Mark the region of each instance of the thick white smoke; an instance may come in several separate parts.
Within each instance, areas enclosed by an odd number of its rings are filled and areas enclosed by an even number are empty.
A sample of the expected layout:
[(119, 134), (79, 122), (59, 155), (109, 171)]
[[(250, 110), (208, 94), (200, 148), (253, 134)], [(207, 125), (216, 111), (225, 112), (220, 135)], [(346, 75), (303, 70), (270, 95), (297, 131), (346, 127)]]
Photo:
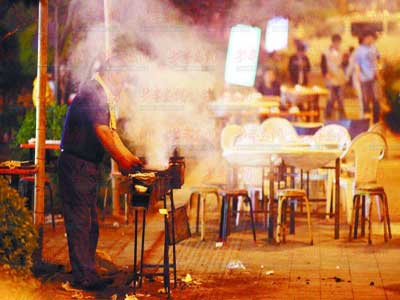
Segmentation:
[[(150, 167), (161, 167), (166, 165), (173, 147), (177, 146), (187, 155), (207, 156), (216, 143), (214, 120), (210, 114), (207, 107), (210, 97), (210, 92), (216, 89), (223, 80), (223, 67), (226, 47), (216, 47), (200, 34), (201, 29), (190, 25), (186, 17), (166, 1), (150, 0), (120, 0), (110, 1), (111, 25), (110, 31), (111, 45), (114, 53), (123, 54), (127, 64), (126, 69), (130, 74), (124, 100), (120, 102), (119, 116), (125, 119), (124, 128), (125, 136), (138, 154), (145, 154)], [(80, 38), (72, 49), (69, 62), (75, 82), (82, 82), (90, 77), (97, 62), (104, 58), (105, 42), (105, 29), (103, 19), (103, 1), (76, 1), (70, 2), (75, 18), (81, 18), (85, 20), (83, 28), (76, 31)]]

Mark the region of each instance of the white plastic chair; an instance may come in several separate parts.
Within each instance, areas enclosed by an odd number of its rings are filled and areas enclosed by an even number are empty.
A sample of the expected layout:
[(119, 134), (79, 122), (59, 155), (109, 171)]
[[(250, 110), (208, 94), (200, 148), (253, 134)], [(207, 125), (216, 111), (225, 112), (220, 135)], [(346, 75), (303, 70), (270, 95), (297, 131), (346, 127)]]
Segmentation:
[[(340, 149), (343, 149), (345, 152), (349, 146), (351, 142), (351, 138), (349, 133), (347, 129), (343, 126), (334, 124), (330, 124), (325, 126), (321, 128), (315, 133), (313, 137), (313, 141), (318, 145), (329, 144), (337, 144)], [(331, 205), (335, 203), (332, 199), (334, 198), (333, 190), (335, 174), (335, 170), (331, 169), (328, 169), (325, 182), (326, 198), (326, 213), (328, 217)], [(333, 212), (336, 209), (333, 205)]]
[(234, 145), (237, 138), (245, 132), (244, 128), (238, 125), (234, 124), (230, 124), (225, 127), (222, 131), (221, 136), (221, 146), (223, 150), (225, 150), (230, 148)]
[[(348, 153), (346, 158), (346, 162), (342, 164), (342, 170), (347, 172), (348, 176), (340, 178), (340, 186), (343, 191), (342, 195), (344, 196), (343, 202), (345, 206), (346, 213), (347, 219), (348, 224), (350, 224), (352, 215), (351, 214), (353, 206), (353, 201), (352, 201), (355, 189), (355, 184), (354, 177), (355, 169), (354, 167), (355, 163), (355, 159), (352, 153)], [(386, 133), (384, 125), (381, 123), (377, 123), (371, 127), (367, 132), (374, 132), (380, 134), (385, 140), (385, 133)], [(382, 220), (379, 198), (377, 196), (376, 202), (378, 217), (379, 220)], [(333, 189), (333, 199), (335, 196), (335, 192)], [(367, 202), (371, 201), (367, 195)], [(386, 156), (388, 152), (386, 148)], [(334, 177), (331, 178), (334, 180)]]
[(265, 120), (260, 126), (259, 135), (263, 142), (282, 143), (287, 143), (299, 141), (299, 137), (295, 129), (291, 123), (287, 119), (281, 118), (270, 118)]
[[(367, 132), (356, 137), (349, 148), (341, 158), (345, 159), (349, 156), (354, 158), (355, 167), (354, 182), (355, 190), (353, 200), (352, 216), (349, 228), (349, 241), (352, 237), (353, 225), (361, 207), (367, 209), (366, 200), (366, 196), (379, 196), (383, 210), (384, 236), (385, 241), (392, 237), (391, 232), (387, 197), (383, 187), (377, 183), (377, 173), (379, 161), (383, 158), (387, 149), (387, 144), (385, 140), (380, 134), (372, 132)], [(371, 218), (372, 204), (373, 202), (371, 201), (367, 211), (362, 211), (362, 236), (364, 233), (365, 216), (367, 216), (369, 228), (368, 242), (371, 243), (372, 230), (371, 229), (372, 222)], [(354, 237), (357, 238), (357, 221), (354, 230)]]

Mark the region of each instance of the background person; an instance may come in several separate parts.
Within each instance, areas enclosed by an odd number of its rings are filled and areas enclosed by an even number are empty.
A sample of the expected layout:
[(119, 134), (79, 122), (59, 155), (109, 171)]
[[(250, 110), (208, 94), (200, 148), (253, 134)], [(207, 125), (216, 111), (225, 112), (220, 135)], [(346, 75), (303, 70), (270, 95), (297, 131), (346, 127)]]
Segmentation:
[(296, 46), (297, 50), (295, 54), (290, 57), (289, 62), (288, 69), (291, 81), (293, 85), (297, 85), (297, 84), (306, 86), (308, 83), (308, 73), (310, 72), (311, 68), (309, 59), (306, 54), (306, 48), (303, 42), (298, 41)]
[(357, 72), (361, 87), (361, 91), (363, 102), (363, 109), (364, 113), (370, 113), (371, 109), (370, 108), (371, 102), (373, 107), (373, 121), (374, 123), (378, 122), (379, 116), (379, 105), (376, 93), (376, 83), (378, 75), (378, 67), (377, 63), (378, 59), (378, 53), (377, 48), (373, 45), (376, 39), (375, 33), (371, 32), (365, 32), (361, 38), (361, 43), (359, 47), (355, 50), (354, 57)]
[(331, 43), (330, 47), (323, 52), (321, 59), (321, 70), (323, 75), (325, 79), (326, 85), (330, 92), (330, 96), (326, 108), (326, 117), (329, 118), (332, 116), (332, 111), (336, 102), (337, 102), (339, 111), (339, 118), (345, 118), (345, 115), (343, 99), (343, 87), (346, 81), (344, 72), (343, 67), (343, 55), (340, 49), (341, 42), (342, 40), (340, 34), (334, 34), (331, 39)]
[(280, 96), (281, 92), (280, 91), (281, 84), (277, 79), (276, 72), (272, 69), (266, 69), (263, 74), (262, 76), (262, 80), (258, 86), (257, 89), (260, 93), (266, 96)]

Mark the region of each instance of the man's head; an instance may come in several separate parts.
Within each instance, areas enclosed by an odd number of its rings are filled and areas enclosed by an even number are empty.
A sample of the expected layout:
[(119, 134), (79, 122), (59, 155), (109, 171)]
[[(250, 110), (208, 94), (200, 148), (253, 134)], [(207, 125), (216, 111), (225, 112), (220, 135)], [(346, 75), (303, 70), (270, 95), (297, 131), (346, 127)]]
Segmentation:
[(339, 49), (341, 44), (342, 39), (340, 35), (339, 34), (336, 34), (332, 35), (331, 39), (332, 47), (336, 49)]
[(306, 47), (303, 42), (298, 42), (296, 46), (297, 52), (297, 53), (301, 54), (305, 54), (306, 48)]
[(361, 37), (361, 44), (368, 46), (372, 45), (375, 41), (377, 37), (375, 32), (371, 31), (367, 31), (363, 33)]
[(101, 77), (108, 85), (111, 90), (116, 94), (120, 93), (122, 89), (124, 84), (129, 78), (128, 65), (125, 59), (121, 58), (117, 56), (112, 56), (103, 63), (100, 67), (98, 71)]

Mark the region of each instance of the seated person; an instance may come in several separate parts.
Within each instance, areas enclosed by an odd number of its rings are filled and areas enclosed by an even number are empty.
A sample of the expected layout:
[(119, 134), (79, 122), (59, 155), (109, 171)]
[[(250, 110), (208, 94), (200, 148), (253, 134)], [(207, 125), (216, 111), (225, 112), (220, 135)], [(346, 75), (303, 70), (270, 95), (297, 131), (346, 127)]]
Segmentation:
[(271, 69), (267, 69), (263, 74), (261, 83), (258, 85), (257, 90), (262, 94), (266, 96), (280, 96), (281, 93), (280, 90), (281, 83), (277, 80), (275, 71)]

